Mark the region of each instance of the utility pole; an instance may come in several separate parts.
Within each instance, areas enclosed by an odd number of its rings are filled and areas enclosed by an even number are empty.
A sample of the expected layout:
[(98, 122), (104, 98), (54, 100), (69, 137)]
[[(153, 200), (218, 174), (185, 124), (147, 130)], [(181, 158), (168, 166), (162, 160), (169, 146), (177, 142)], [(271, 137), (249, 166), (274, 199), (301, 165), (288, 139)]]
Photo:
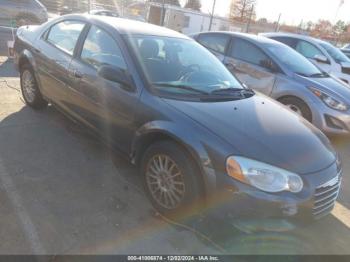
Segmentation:
[(161, 26), (164, 26), (165, 14), (165, 0), (162, 1), (162, 5), (161, 20)]
[(281, 17), (281, 13), (280, 12), (278, 19), (275, 30), (275, 32), (278, 32), (279, 30), (279, 26)]
[(254, 5), (252, 5), (250, 14), (249, 19), (247, 24), (246, 33), (250, 32), (249, 31), (252, 18), (254, 10)]
[(210, 18), (209, 31), (211, 31), (213, 20), (215, 9), (216, 4), (216, 0), (214, 0), (212, 8), (211, 17)]

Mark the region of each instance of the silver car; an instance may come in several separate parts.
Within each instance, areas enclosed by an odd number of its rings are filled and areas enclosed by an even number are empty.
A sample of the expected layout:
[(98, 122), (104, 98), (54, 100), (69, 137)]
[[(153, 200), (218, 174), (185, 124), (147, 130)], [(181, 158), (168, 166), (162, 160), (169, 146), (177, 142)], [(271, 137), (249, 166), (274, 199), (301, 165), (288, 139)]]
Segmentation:
[(208, 32), (191, 36), (194, 38), (218, 57), (236, 77), (250, 88), (254, 89), (277, 100), (308, 120), (325, 132), (331, 134), (350, 134), (350, 90), (347, 85), (337, 78), (333, 77), (322, 71), (308, 60), (290, 47), (276, 41), (260, 36), (228, 32)]
[(307, 58), (313, 63), (318, 66), (322, 70), (337, 77), (346, 83), (350, 85), (350, 60), (342, 51), (331, 44), (325, 41), (308, 36), (296, 34), (288, 33), (264, 33), (259, 35), (261, 35), (283, 43), (289, 46)]
[(13, 26), (13, 25), (18, 26), (30, 24), (40, 24), (46, 22), (48, 19), (48, 15), (46, 7), (37, 0), (0, 0), (0, 25)]

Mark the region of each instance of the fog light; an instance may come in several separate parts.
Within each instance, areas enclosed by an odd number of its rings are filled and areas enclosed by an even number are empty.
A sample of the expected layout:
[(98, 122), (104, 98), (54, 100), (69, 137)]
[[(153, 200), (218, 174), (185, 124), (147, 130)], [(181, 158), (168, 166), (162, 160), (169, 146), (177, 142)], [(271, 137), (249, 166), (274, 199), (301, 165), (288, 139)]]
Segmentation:
[(325, 118), (327, 126), (332, 128), (341, 130), (346, 129), (346, 128), (341, 120), (338, 119), (330, 116), (329, 115), (325, 115)]

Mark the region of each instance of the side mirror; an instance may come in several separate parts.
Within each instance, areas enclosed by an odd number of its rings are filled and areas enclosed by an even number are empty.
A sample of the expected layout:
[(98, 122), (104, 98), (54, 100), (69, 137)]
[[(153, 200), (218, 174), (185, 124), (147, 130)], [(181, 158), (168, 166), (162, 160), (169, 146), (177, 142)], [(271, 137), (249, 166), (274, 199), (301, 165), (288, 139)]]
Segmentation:
[(315, 55), (314, 58), (315, 61), (322, 63), (329, 64), (329, 62), (328, 58), (323, 55)]
[(133, 91), (135, 89), (134, 87), (134, 83), (132, 79), (129, 74), (128, 75), (126, 71), (116, 67), (106, 65), (108, 66), (101, 66), (98, 70), (98, 75), (103, 78), (107, 80), (121, 84), (121, 87), (129, 91)]

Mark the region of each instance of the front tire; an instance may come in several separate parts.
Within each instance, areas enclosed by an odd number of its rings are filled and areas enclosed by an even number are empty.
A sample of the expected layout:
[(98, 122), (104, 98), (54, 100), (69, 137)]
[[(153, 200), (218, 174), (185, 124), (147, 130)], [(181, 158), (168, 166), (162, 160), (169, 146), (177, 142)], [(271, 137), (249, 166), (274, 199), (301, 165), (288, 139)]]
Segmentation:
[(179, 218), (193, 211), (198, 207), (200, 192), (200, 185), (198, 175), (191, 156), (176, 143), (169, 141), (162, 141), (151, 145), (144, 155), (141, 166), (141, 170), (143, 177), (145, 190), (152, 204), (161, 214), (175, 218)]
[(27, 105), (35, 109), (41, 109), (45, 108), (48, 104), (44, 99), (38, 87), (38, 84), (35, 77), (34, 72), (30, 65), (25, 64), (21, 67), (20, 74), (20, 80), (22, 95), (24, 100)]

